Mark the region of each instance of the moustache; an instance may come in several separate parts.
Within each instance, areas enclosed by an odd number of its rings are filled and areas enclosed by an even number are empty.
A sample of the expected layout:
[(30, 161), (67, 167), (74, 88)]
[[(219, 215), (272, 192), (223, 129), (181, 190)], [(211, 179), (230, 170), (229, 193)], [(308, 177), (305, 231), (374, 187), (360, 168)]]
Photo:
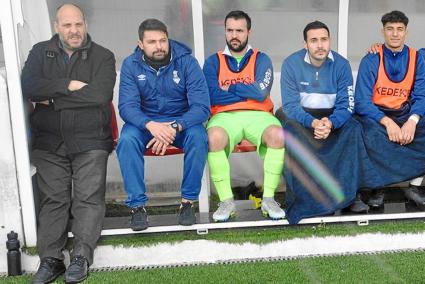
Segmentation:
[(82, 38), (81, 35), (77, 34), (72, 34), (68, 36), (68, 39), (81, 39)]

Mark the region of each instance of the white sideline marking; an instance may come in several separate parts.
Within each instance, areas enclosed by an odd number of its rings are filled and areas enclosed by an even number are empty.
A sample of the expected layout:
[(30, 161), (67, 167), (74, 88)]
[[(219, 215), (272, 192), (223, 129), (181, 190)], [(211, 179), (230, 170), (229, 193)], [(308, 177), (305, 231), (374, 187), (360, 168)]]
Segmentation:
[[(338, 236), (299, 238), (263, 244), (244, 243), (240, 244), (234, 244), (205, 240), (188, 240), (177, 243), (164, 243), (145, 247), (101, 246), (96, 249), (93, 268), (100, 268), (130, 266), (138, 266), (143, 267), (186, 264), (211, 263), (228, 261), (264, 258), (290, 257), (344, 254), (368, 252), (380, 252), (400, 250), (425, 249), (425, 232), (416, 234), (392, 234), (372, 233), (362, 234), (355, 236)], [(38, 264), (38, 256), (23, 255), (23, 267), (26, 272), (36, 271)]]

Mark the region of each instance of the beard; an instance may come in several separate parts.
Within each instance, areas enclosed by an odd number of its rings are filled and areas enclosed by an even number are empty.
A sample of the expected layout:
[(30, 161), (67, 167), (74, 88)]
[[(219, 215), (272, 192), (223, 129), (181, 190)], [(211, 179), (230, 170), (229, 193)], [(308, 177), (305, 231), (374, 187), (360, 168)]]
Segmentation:
[(84, 46), (87, 40), (87, 34), (83, 34), (82, 36), (77, 35), (79, 34), (73, 35), (71, 35), (71, 39), (73, 37), (77, 37), (81, 38), (81, 44), (77, 45), (79, 46), (74, 46), (70, 45), (68, 39), (64, 39), (66, 38), (62, 36), (64, 35), (59, 34), (59, 38), (63, 48), (72, 51), (74, 51)]
[(169, 52), (164, 51), (166, 50), (161, 50), (162, 56), (158, 56), (155, 54), (160, 52), (158, 51), (153, 52), (152, 56), (147, 56), (149, 55), (145, 54), (144, 55), (150, 62), (155, 63), (161, 63), (169, 58)]
[[(227, 39), (226, 38), (226, 43), (229, 49), (234, 52), (239, 52), (243, 51), (246, 47), (248, 43), (248, 39), (247, 37), (246, 41), (242, 42), (236, 39), (232, 39), (231, 41), (227, 41)], [(232, 46), (231, 42), (235, 40), (239, 42), (239, 46), (235, 47)]]
[(151, 55), (153, 56), (149, 56), (146, 54), (144, 54), (144, 59), (146, 63), (156, 70), (158, 70), (162, 67), (168, 65), (171, 59), (171, 53), (169, 50), (168, 52), (164, 51), (163, 56), (157, 57), (159, 56), (155, 56), (156, 51)]
[[(314, 58), (315, 60), (324, 61), (327, 57), (330, 51), (331, 50), (319, 49), (321, 50), (316, 50), (316, 51), (310, 54), (310, 56)], [(321, 53), (324, 55), (319, 55)]]

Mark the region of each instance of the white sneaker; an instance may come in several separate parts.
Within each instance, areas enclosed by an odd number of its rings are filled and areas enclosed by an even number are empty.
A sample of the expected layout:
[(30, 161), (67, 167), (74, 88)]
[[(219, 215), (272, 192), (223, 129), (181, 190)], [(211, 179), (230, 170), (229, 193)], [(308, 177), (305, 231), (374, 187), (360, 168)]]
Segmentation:
[(268, 217), (274, 220), (282, 219), (285, 217), (285, 213), (283, 209), (281, 208), (279, 203), (275, 201), (273, 197), (263, 197), (262, 202), (261, 209), (264, 216)]
[(235, 216), (236, 212), (235, 202), (234, 202), (233, 198), (229, 198), (219, 203), (219, 207), (218, 208), (213, 215), (213, 220), (216, 222), (222, 222), (226, 221), (230, 218)]

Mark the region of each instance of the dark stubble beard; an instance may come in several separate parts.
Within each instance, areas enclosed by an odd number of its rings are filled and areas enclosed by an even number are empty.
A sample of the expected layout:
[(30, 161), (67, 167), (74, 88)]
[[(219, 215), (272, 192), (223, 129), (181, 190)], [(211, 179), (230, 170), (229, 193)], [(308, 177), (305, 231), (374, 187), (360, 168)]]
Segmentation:
[(162, 58), (158, 58), (154, 56), (151, 57), (145, 54), (144, 53), (145, 58), (149, 59), (147, 60), (154, 63), (160, 63), (168, 60), (170, 59), (166, 59), (169, 57), (169, 51), (168, 53), (164, 51), (164, 56)]
[(156, 70), (160, 70), (158, 69), (169, 64), (171, 57), (171, 53), (170, 50), (167, 54), (166, 52), (164, 58), (160, 59), (154, 58), (155, 57), (150, 57), (145, 54), (144, 57), (144, 59), (148, 65), (149, 65)]
[(81, 45), (77, 47), (73, 47), (67, 44), (62, 35), (60, 34), (59, 33), (59, 38), (62, 46), (63, 48), (68, 50), (73, 51), (77, 50), (82, 47), (87, 43), (87, 33), (84, 33), (82, 37), (83, 39)]
[(248, 37), (247, 40), (245, 42), (241, 42), (241, 43), (238, 48), (234, 48), (231, 44), (232, 43), (226, 40), (226, 43), (229, 49), (234, 52), (239, 52), (243, 51), (246, 47), (248, 43)]

